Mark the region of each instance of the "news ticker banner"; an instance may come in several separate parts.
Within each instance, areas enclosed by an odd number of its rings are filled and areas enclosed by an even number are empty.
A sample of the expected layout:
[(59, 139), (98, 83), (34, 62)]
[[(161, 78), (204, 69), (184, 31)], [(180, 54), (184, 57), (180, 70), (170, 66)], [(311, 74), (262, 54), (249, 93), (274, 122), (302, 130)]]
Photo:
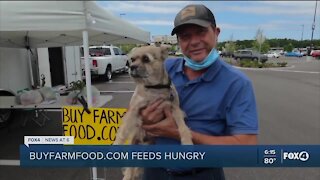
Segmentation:
[(231, 145), (227, 146), (195, 145), (110, 145), (102, 146), (98, 145), (84, 146), (81, 145), (77, 146), (63, 145), (29, 145), (29, 148), (25, 145), (20, 145), (20, 165), (27, 167), (320, 167), (320, 145), (276, 145), (236, 146)]
[(122, 122), (122, 118), (124, 115), (127, 109), (123, 108), (89, 108), (90, 113), (86, 112), (83, 107), (71, 106), (64, 106), (63, 108), (62, 118), (63, 136), (74, 136), (74, 145), (111, 145), (115, 139), (117, 130)]

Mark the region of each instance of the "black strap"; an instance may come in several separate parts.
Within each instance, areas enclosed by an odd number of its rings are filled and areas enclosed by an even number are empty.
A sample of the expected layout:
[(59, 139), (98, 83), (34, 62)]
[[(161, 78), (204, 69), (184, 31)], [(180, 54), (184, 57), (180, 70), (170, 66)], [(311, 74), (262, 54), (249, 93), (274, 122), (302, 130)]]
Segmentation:
[(164, 84), (150, 85), (146, 85), (145, 88), (156, 89), (164, 89), (165, 88), (170, 89), (171, 87), (171, 81), (169, 78), (168, 84)]

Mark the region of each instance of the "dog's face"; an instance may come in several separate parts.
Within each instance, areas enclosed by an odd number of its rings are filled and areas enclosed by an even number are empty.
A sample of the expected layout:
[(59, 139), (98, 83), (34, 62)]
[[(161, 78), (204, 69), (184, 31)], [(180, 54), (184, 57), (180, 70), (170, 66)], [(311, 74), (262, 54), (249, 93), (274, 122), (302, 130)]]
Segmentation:
[(131, 63), (130, 70), (131, 70), (130, 74), (134, 79), (137, 83), (142, 83), (145, 85), (152, 85), (159, 84), (163, 79), (165, 75), (165, 71), (164, 66), (163, 64), (168, 55), (168, 47), (170, 46), (163, 46), (159, 47), (153, 46), (145, 46), (143, 47), (135, 48), (130, 52), (129, 57), (131, 61)]

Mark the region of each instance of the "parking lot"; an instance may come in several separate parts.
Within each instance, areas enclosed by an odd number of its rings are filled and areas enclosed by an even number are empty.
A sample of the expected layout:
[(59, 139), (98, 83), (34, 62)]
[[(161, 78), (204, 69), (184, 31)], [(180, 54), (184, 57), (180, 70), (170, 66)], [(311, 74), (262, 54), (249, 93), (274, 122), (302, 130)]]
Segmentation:
[[(258, 108), (260, 129), (259, 140), (259, 144), (264, 144), (283, 145), (288, 144), (292, 145), (297, 144), (320, 144), (320, 61), (308, 57), (296, 58), (281, 57), (278, 59), (268, 59), (272, 62), (284, 61), (288, 63), (288, 67), (282, 68), (260, 69), (251, 69), (245, 68), (240, 70), (247, 74), (253, 82)], [(13, 122), (8, 128), (0, 129), (0, 141), (2, 145), (0, 149), (0, 159), (19, 159), (19, 145), (23, 143), (23, 135), (61, 135), (62, 131), (61, 122), (61, 114), (57, 112), (49, 112), (50, 119), (44, 127), (39, 127), (31, 121), (24, 127), (21, 126), (21, 117), (18, 113)], [(268, 180), (272, 179), (283, 180), (316, 180), (320, 179), (320, 168), (225, 168), (226, 179), (231, 180)], [(43, 180), (67, 180), (71, 179), (84, 180), (90, 180), (90, 168), (23, 168), (15, 166), (0, 166), (0, 180), (18, 180), (22, 179)], [(104, 107), (112, 107), (127, 108), (135, 86), (128, 74), (123, 73), (114, 75), (112, 81), (107, 82), (94, 79), (93, 84), (100, 90), (101, 94), (113, 95), (113, 101), (106, 103)], [(121, 173), (119, 168), (98, 168), (98, 177), (103, 179), (114, 180), (121, 179)]]

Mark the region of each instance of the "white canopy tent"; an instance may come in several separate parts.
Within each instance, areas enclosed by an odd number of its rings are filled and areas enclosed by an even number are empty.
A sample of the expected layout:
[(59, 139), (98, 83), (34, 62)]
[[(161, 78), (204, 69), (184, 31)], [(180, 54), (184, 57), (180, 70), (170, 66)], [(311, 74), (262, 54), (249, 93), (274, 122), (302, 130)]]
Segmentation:
[[(91, 87), (91, 82), (88, 56), (88, 45), (117, 44), (127, 44), (150, 43), (150, 33), (142, 30), (118, 17), (113, 15), (105, 9), (98, 6), (95, 2), (87, 1), (9, 1), (0, 1), (0, 47), (24, 48), (56, 47), (78, 45), (83, 45), (84, 51), (86, 78), (87, 87)], [(90, 108), (92, 101), (90, 88), (88, 88), (88, 104)]]
[(29, 36), (29, 43), (30, 47), (53, 47), (77, 45), (82, 45), (83, 41), (82, 36), (82, 31), (87, 31), (89, 36), (90, 44), (96, 44), (100, 45), (104, 43), (115, 44), (145, 43), (149, 42), (150, 34), (129, 23), (98, 6), (95, 2), (75, 1), (9, 1), (0, 1), (0, 46), (9, 47), (25, 47), (25, 36)]
[[(91, 77), (88, 58), (89, 54), (88, 45), (117, 44), (137, 44), (150, 42), (150, 33), (142, 30), (118, 17), (113, 15), (106, 10), (98, 6), (95, 2), (87, 1), (0, 1), (0, 47), (19, 48), (28, 48), (26, 49), (45, 47), (57, 47), (79, 45), (83, 45), (84, 49), (85, 69), (86, 73), (87, 95), (88, 106), (92, 107), (92, 99), (91, 88)], [(93, 179), (97, 178), (96, 170), (94, 168), (93, 175)]]

